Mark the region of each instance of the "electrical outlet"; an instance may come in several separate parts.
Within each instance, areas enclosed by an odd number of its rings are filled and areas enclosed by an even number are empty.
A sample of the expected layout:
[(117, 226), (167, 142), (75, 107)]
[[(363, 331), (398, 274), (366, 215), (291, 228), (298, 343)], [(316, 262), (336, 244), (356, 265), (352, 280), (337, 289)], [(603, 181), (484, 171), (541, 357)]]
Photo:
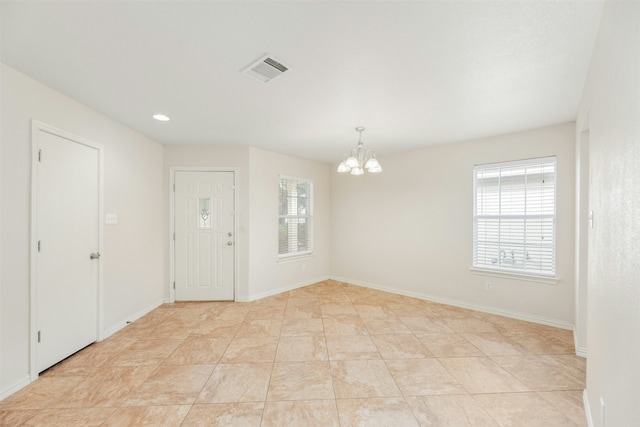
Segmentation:
[(485, 282), (485, 290), (490, 291), (493, 289), (493, 286), (491, 282)]

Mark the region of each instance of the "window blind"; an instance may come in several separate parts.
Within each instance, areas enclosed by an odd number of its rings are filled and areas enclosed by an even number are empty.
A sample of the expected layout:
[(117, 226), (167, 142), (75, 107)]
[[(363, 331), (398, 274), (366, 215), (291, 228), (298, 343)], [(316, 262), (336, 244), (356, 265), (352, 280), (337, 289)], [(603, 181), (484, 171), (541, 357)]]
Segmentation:
[(312, 199), (313, 185), (311, 181), (303, 179), (286, 177), (280, 177), (279, 190), (279, 221), (278, 228), (279, 234), (278, 253), (280, 258), (285, 257), (308, 254), (312, 252), (313, 245), (312, 238)]
[(521, 161), (478, 166), (474, 167), (474, 219), (473, 262), (474, 267), (528, 274), (551, 276), (555, 275), (556, 180), (556, 157), (548, 157)]

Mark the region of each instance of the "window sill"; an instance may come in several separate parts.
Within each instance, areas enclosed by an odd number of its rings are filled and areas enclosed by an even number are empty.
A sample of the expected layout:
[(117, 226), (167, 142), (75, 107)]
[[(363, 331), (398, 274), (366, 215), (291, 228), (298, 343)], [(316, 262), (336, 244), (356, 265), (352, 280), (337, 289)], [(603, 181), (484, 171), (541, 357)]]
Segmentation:
[(471, 267), (470, 269), (473, 274), (487, 276), (508, 278), (512, 279), (556, 285), (561, 280), (557, 277), (547, 276), (541, 276), (522, 274), (510, 272), (493, 270), (489, 269), (483, 269), (475, 267)]
[(306, 254), (294, 255), (283, 257), (279, 257), (277, 261), (278, 264), (284, 264), (299, 261), (315, 258), (315, 254), (311, 253)]

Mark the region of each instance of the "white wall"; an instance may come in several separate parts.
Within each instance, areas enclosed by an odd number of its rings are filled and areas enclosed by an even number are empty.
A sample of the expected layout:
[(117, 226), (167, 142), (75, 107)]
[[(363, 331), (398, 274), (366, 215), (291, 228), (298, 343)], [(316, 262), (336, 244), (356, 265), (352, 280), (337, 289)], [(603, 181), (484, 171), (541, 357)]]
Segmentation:
[[(165, 197), (165, 209), (169, 213), (170, 205), (170, 167), (227, 167), (238, 168), (238, 175), (236, 181), (238, 188), (238, 202), (239, 210), (237, 214), (239, 235), (236, 240), (239, 253), (238, 265), (239, 275), (237, 279), (238, 285), (238, 299), (247, 299), (249, 294), (249, 164), (249, 147), (201, 146), (180, 146), (172, 145), (165, 147), (164, 160), (164, 177), (163, 193)], [(169, 280), (170, 248), (168, 231), (170, 227), (169, 220), (169, 214), (167, 217), (165, 239), (166, 248), (164, 262), (167, 281), (164, 285), (164, 299), (169, 300)]]
[(589, 131), (578, 131), (576, 137), (576, 207), (575, 230), (575, 299), (574, 339), (577, 354), (586, 357), (587, 353), (587, 309), (588, 277), (588, 247), (589, 225)]
[[(330, 177), (332, 168), (327, 164), (300, 159), (250, 147), (250, 266), (249, 270), (250, 280), (249, 297), (253, 299), (323, 280), (330, 276), (330, 207), (332, 202), (330, 192)], [(278, 262), (278, 192), (280, 175), (311, 179), (314, 184), (314, 208), (313, 225), (314, 249), (313, 256)]]
[[(3, 297), (3, 260), (2, 253), (4, 238), (2, 215), (4, 204), (2, 194), (3, 196), (2, 184), (4, 180), (2, 172), (3, 170), (3, 153), (4, 151), (2, 142), (4, 139), (2, 134), (3, 122), (2, 111), (4, 107), (2, 100), (4, 98), (0, 97), (0, 399), (5, 395), (5, 389), (8, 393), (8, 387), (4, 387), (2, 368), (5, 362), (3, 360), (4, 355), (3, 346), (3, 315), (4, 310)], [(2, 85), (4, 70), (4, 68), (0, 66), (0, 96), (2, 95)], [(13, 381), (14, 385), (17, 381)]]
[[(573, 323), (574, 283), (574, 228), (575, 138), (574, 123), (561, 125), (479, 140), (436, 146), (415, 151), (378, 157), (384, 170), (382, 174), (355, 176), (332, 173), (332, 231), (331, 270), (334, 277), (358, 284), (362, 284), (427, 298), (520, 317), (569, 328)], [(557, 275), (561, 280), (554, 284), (479, 275), (471, 272), (472, 248), (473, 165), (555, 155), (558, 163), (557, 218)], [(492, 281), (493, 291), (485, 291), (484, 284)]]
[(1, 202), (1, 231), (0, 312), (0, 396), (24, 384), (29, 371), (29, 253), (31, 151), (31, 118), (35, 119), (104, 145), (104, 212), (118, 214), (119, 224), (105, 225), (103, 262), (104, 268), (104, 326), (107, 333), (124, 325), (127, 321), (162, 302), (164, 240), (165, 226), (162, 199), (162, 163), (163, 149), (159, 144), (27, 77), (2, 64), (1, 71), (1, 149), (2, 153), (0, 198)]
[[(606, 5), (576, 126), (579, 131), (589, 129), (590, 179), (589, 203), (594, 213), (594, 227), (590, 230), (589, 245), (587, 332), (588, 352), (586, 402), (594, 427), (640, 426), (640, 53), (640, 1), (609, 1)], [(601, 411), (601, 398), (606, 410)]]

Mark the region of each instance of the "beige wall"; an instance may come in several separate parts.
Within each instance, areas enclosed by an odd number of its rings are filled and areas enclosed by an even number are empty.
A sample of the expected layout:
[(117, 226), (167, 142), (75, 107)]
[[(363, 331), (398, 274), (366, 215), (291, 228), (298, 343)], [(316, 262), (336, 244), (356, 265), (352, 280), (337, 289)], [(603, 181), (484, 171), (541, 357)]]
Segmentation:
[(0, 198), (2, 202), (1, 222), (0, 299), (0, 396), (28, 382), (29, 362), (29, 267), (31, 168), (31, 122), (32, 118), (104, 145), (104, 212), (118, 214), (118, 225), (104, 225), (103, 281), (104, 299), (104, 328), (106, 333), (118, 329), (134, 318), (162, 302), (164, 239), (165, 228), (162, 200), (162, 163), (163, 149), (159, 144), (27, 77), (2, 64), (1, 71), (1, 138), (2, 160)]
[[(328, 278), (330, 273), (330, 208), (331, 204), (330, 185), (331, 169), (329, 165), (270, 152), (255, 148), (250, 148), (250, 210), (251, 214), (250, 225), (250, 298), (254, 299), (273, 294), (305, 284), (310, 284)], [(278, 192), (280, 175), (311, 179), (314, 184), (314, 213), (313, 222), (314, 249), (313, 256), (278, 262)]]
[[(378, 157), (384, 169), (382, 174), (356, 177), (334, 173), (332, 177), (332, 247), (331, 270), (334, 277), (348, 281), (417, 296), (570, 328), (573, 323), (574, 275), (574, 198), (575, 172), (574, 125), (570, 123), (530, 131), (466, 142), (436, 146), (416, 151)], [(557, 284), (479, 275), (470, 271), (472, 260), (473, 165), (555, 155), (558, 161), (557, 222)], [(487, 291), (483, 285), (488, 281), (493, 284), (493, 291)]]
[(640, 426), (640, 184), (640, 2), (628, 1), (609, 1), (606, 5), (577, 122), (578, 132), (589, 130), (589, 158), (590, 170), (589, 199), (590, 209), (594, 211), (594, 225), (589, 234), (587, 313), (587, 340), (588, 348), (586, 404), (594, 426)]

